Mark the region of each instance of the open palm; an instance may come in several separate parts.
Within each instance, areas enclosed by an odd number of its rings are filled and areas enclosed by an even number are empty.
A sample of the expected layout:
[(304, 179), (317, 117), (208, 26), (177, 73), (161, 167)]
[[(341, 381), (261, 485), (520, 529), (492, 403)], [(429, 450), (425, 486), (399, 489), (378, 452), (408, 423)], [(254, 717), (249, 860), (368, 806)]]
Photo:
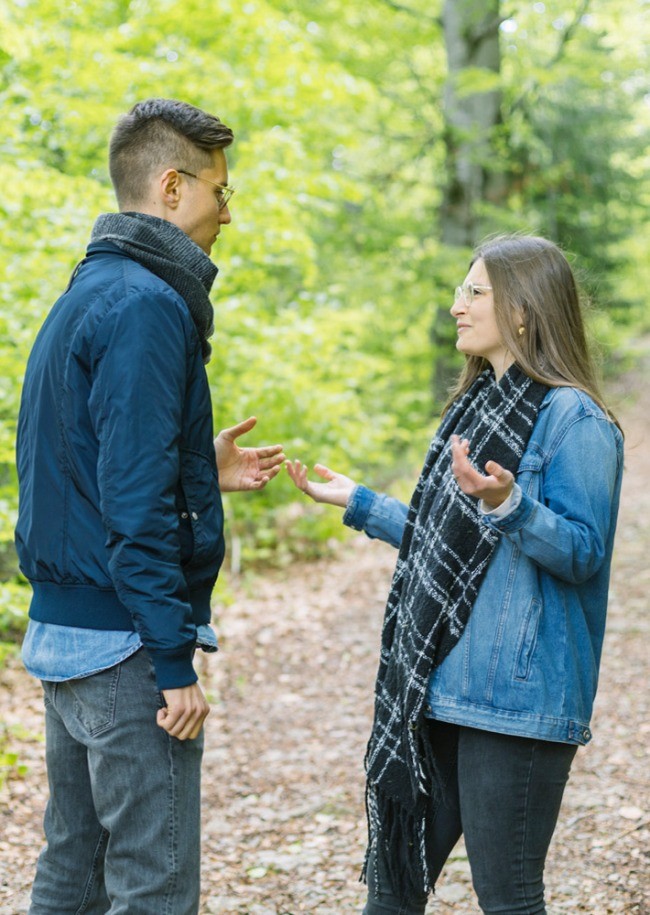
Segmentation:
[(214, 441), (215, 452), (221, 491), (226, 492), (254, 490), (262, 489), (270, 480), (278, 474), (285, 458), (281, 444), (258, 447), (240, 447), (235, 440), (253, 429), (257, 421), (255, 417), (250, 418), (232, 427), (222, 430)]

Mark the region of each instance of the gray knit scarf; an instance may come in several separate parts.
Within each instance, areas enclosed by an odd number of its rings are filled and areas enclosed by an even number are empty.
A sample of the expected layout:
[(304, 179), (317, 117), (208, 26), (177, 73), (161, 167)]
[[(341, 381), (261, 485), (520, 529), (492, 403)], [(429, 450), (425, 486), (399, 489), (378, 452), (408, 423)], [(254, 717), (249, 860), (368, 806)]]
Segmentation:
[(366, 757), (369, 844), (364, 867), (365, 877), (371, 848), (382, 858), (395, 889), (416, 895), (432, 889), (429, 875), (428, 826), (440, 800), (436, 750), (429, 739), (423, 712), (429, 677), (460, 639), (500, 535), (480, 520), (478, 501), (461, 491), (451, 473), (451, 434), (470, 440), (472, 463), (482, 472), (487, 460), (494, 460), (515, 474), (532, 431), (540, 405), (549, 388), (533, 381), (513, 365), (497, 383), (491, 370), (484, 371), (447, 412), (431, 444), (418, 484), (413, 494), (385, 613), (380, 659), (375, 692), (375, 717)]
[(94, 225), (91, 236), (91, 242), (109, 241), (122, 249), (132, 258), (169, 284), (186, 302), (201, 342), (203, 359), (206, 364), (210, 360), (211, 348), (208, 339), (214, 331), (214, 313), (209, 294), (218, 270), (211, 260), (187, 234), (171, 222), (146, 214), (135, 212), (101, 214)]

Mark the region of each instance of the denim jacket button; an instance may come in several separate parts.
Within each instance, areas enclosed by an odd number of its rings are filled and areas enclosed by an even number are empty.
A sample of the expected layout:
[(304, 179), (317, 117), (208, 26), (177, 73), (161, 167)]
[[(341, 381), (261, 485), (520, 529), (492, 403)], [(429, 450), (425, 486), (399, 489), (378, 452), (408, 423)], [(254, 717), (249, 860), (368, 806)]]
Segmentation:
[(184, 519), (186, 519), (189, 517), (188, 513), (184, 511), (184, 512), (181, 513), (181, 517)]
[(198, 515), (196, 512), (192, 512), (192, 518), (193, 520), (197, 520), (198, 519)]

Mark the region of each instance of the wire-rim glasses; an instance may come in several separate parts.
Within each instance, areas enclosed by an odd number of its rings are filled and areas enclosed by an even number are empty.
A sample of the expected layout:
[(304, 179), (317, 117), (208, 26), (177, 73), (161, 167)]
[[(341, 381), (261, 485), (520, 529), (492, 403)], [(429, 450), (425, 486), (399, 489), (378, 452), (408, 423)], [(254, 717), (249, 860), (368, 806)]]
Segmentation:
[(209, 184), (220, 191), (217, 200), (219, 210), (223, 210), (227, 206), (229, 201), (235, 192), (235, 188), (227, 185), (222, 185), (180, 168), (175, 170), (182, 174)]

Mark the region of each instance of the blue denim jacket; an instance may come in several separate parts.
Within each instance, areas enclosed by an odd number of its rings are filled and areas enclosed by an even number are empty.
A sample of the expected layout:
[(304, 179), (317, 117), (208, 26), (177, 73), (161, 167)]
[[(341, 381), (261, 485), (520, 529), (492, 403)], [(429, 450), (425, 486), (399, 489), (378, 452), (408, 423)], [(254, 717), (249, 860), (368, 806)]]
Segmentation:
[[(623, 468), (623, 441), (619, 430), (587, 395), (573, 388), (552, 388), (544, 401), (518, 471), (514, 507), (499, 518), (487, 513), (481, 519), (502, 534), (461, 638), (444, 662), (432, 672), (428, 686), (426, 714), (436, 719), (496, 732), (584, 745), (591, 739), (590, 725), (604, 634), (610, 571)], [(403, 502), (357, 486), (344, 516), (345, 524), (399, 547), (407, 509)]]

